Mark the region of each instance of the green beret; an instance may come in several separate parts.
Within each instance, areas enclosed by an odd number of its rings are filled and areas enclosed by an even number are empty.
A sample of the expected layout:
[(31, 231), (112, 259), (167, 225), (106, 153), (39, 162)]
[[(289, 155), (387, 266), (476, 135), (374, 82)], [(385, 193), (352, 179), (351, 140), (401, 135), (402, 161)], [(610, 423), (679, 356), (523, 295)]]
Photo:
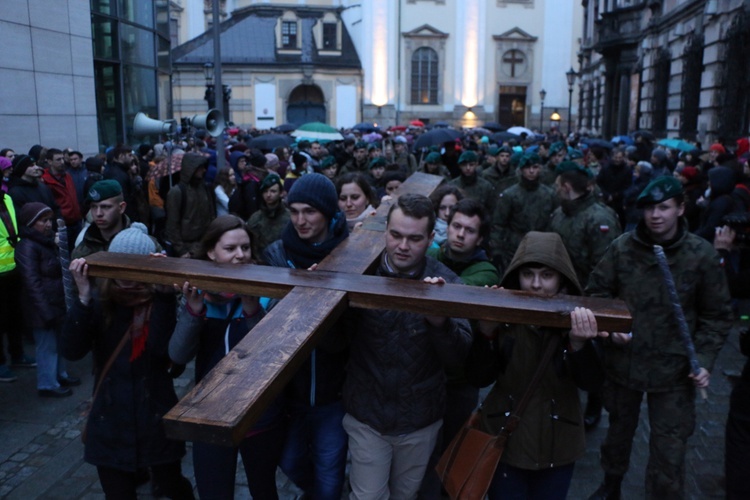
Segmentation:
[(649, 205), (654, 205), (683, 194), (682, 183), (676, 178), (672, 176), (663, 176), (655, 179), (648, 184), (637, 198), (636, 202), (637, 208), (642, 208)]
[(283, 185), (280, 176), (274, 173), (269, 173), (262, 181), (259, 188), (261, 193), (265, 191), (271, 187), (277, 184), (283, 189)]
[(100, 180), (93, 184), (89, 190), (86, 197), (86, 202), (97, 202), (111, 198), (122, 194), (122, 187), (118, 181), (111, 179), (106, 180)]
[(468, 150), (469, 151), (464, 151), (460, 156), (458, 160), (458, 165), (465, 163), (473, 162), (477, 162), (478, 160), (478, 156), (474, 151)]
[(363, 141), (360, 141), (355, 144), (355, 150), (360, 149), (366, 149), (368, 148), (368, 144), (367, 143)]
[(583, 153), (579, 150), (570, 148), (568, 152), (568, 160), (573, 160), (580, 159), (584, 158), (584, 157)]
[(500, 152), (500, 148), (496, 146), (495, 146), (488, 148), (488, 155), (493, 156), (497, 156)]
[(510, 160), (510, 165), (513, 167), (517, 167), (519, 164), (522, 157), (524, 156), (522, 152), (515, 152), (517, 153), (512, 153)]
[(370, 143), (367, 149), (368, 149), (368, 151), (375, 149), (381, 149), (381, 144), (377, 142), (372, 142), (374, 143)]
[(331, 155), (329, 155), (324, 158), (320, 163), (319, 169), (320, 168), (322, 170), (330, 167), (336, 164), (336, 158)]
[(541, 158), (536, 154), (533, 153), (529, 154), (524, 154), (521, 158), (519, 162), (519, 168), (523, 169), (524, 168), (541, 163)]
[(578, 172), (583, 174), (590, 178), (592, 177), (591, 171), (587, 168), (578, 164), (578, 163), (568, 160), (560, 163), (555, 169), (555, 173), (558, 175), (567, 172)]
[(425, 159), (425, 163), (436, 164), (441, 164), (442, 160), (441, 155), (437, 152), (432, 152), (427, 155)]
[(384, 157), (379, 157), (372, 160), (369, 165), (369, 169), (380, 167), (386, 168), (387, 163)]
[(565, 148), (565, 143), (561, 141), (559, 141), (552, 144), (549, 149), (549, 153), (550, 155), (554, 155), (558, 153), (561, 150)]
[(498, 152), (497, 154), (503, 153), (507, 153), (511, 155), (513, 154), (513, 153), (512, 149), (508, 146), (504, 145), (505, 146), (500, 147)]

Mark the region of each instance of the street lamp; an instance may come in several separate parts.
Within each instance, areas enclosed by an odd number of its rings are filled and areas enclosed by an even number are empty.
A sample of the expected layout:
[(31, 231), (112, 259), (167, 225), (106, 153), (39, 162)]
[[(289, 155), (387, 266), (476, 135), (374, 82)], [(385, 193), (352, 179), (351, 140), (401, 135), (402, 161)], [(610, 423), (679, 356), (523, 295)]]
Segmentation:
[(209, 110), (215, 108), (215, 93), (213, 81), (214, 77), (214, 65), (210, 62), (206, 62), (203, 66), (204, 76), (206, 83), (206, 90), (204, 96), (204, 100), (206, 100), (208, 105)]
[(544, 107), (544, 103), (546, 95), (546, 91), (542, 88), (539, 93), (541, 102), (540, 117), (540, 133), (543, 133), (543, 123)]
[(572, 118), (571, 114), (572, 110), (572, 98), (573, 88), (577, 75), (574, 69), (571, 67), (569, 71), (566, 72), (566, 76), (568, 85), (569, 96), (568, 111), (568, 135), (570, 135), (572, 128)]
[(557, 109), (555, 109), (551, 115), (550, 117), (551, 127), (559, 128), (560, 120), (561, 122), (561, 117)]

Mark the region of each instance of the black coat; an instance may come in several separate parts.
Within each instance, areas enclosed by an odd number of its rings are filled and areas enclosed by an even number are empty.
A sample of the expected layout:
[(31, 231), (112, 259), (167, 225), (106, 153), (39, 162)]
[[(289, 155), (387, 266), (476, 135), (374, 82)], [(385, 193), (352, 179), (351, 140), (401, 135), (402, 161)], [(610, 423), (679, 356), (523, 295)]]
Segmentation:
[(15, 210), (18, 215), (22, 206), (30, 202), (40, 202), (51, 208), (56, 218), (60, 218), (61, 216), (59, 207), (50, 188), (40, 180), (36, 185), (21, 178), (13, 178), (8, 193), (13, 201)]
[(21, 239), (15, 250), (15, 260), (22, 280), (21, 297), (21, 304), (24, 318), (27, 326), (31, 328), (51, 328), (61, 323), (65, 315), (66, 310), (62, 278), (62, 270), (54, 240), (43, 235), (35, 230), (24, 227), (21, 230)]
[[(168, 342), (176, 323), (176, 304), (174, 294), (154, 294), (149, 326), (149, 332), (144, 352), (131, 362), (131, 342), (126, 343), (106, 375), (98, 394), (92, 405), (87, 424), (84, 459), (90, 464), (134, 472), (137, 468), (180, 461), (185, 452), (184, 442), (166, 439), (161, 418), (177, 401), (172, 379), (168, 372), (169, 360), (167, 352)], [(66, 359), (77, 360), (82, 358), (90, 351), (94, 352), (95, 386), (99, 381), (104, 366), (127, 330), (132, 320), (133, 308), (115, 305), (110, 327), (105, 329), (102, 309), (96, 300), (85, 307), (78, 299), (69, 311), (63, 328), (61, 350)]]

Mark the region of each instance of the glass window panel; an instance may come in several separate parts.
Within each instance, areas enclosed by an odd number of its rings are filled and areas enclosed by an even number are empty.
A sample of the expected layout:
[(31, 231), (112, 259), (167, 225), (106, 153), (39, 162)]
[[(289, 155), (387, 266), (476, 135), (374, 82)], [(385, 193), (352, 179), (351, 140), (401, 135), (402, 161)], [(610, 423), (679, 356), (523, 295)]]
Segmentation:
[(121, 60), (125, 63), (135, 63), (143, 65), (154, 66), (156, 65), (155, 57), (154, 36), (153, 32), (140, 29), (124, 23), (120, 23), (120, 34), (122, 55)]
[(121, 132), (119, 129), (120, 123), (117, 118), (120, 98), (119, 91), (119, 80), (118, 67), (116, 64), (100, 62), (94, 62), (95, 69), (97, 113), (97, 120), (100, 144), (100, 150), (103, 151), (108, 145), (112, 145), (120, 142)]
[(170, 25), (169, 4), (168, 0), (155, 0), (156, 19), (155, 28), (162, 35), (166, 37), (170, 37)]
[(140, 25), (152, 28), (154, 27), (154, 0), (118, 0), (119, 8), (118, 17)]
[(165, 39), (158, 35), (156, 35), (158, 46), (158, 52), (157, 56), (158, 62), (158, 66), (159, 70), (166, 72), (171, 72), (170, 42), (169, 40)]
[(94, 58), (101, 59), (116, 59), (117, 55), (116, 51), (117, 49), (116, 45), (115, 22), (99, 16), (94, 15), (92, 21), (92, 33)]
[(141, 111), (153, 117), (158, 116), (157, 99), (157, 89), (156, 74), (154, 70), (150, 68), (146, 68), (130, 65), (122, 65), (123, 90), (123, 101), (125, 124), (132, 124), (134, 118), (137, 113)]
[(112, 0), (91, 0), (90, 4), (91, 8), (91, 12), (98, 13), (109, 15), (114, 15), (112, 4)]

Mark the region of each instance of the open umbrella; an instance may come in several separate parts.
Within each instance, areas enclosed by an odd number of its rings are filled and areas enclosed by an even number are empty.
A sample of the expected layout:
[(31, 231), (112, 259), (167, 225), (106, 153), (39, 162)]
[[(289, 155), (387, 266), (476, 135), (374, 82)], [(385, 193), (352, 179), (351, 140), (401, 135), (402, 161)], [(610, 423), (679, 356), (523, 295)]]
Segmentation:
[(395, 126), (389, 127), (389, 129), (387, 130), (394, 131), (404, 131), (408, 128), (405, 126), (401, 125), (397, 125)]
[(434, 129), (441, 128), (448, 128), (452, 125), (449, 122), (445, 121), (439, 121), (432, 124), (431, 123), (430, 128)]
[(446, 142), (451, 142), (462, 136), (462, 133), (458, 130), (446, 128), (440, 128), (429, 131), (423, 134), (418, 137), (413, 146), (414, 151), (424, 148), (428, 148), (432, 146), (440, 145)]
[(500, 124), (496, 122), (488, 122), (483, 125), (483, 127), (491, 131), (496, 132), (501, 132), (506, 130), (507, 129)]
[(264, 134), (252, 139), (248, 144), (249, 147), (264, 150), (272, 150), (278, 147), (285, 147), (290, 145), (294, 142), (294, 138), (285, 134)]
[(273, 130), (280, 133), (286, 133), (291, 132), (297, 129), (298, 125), (296, 124), (288, 123), (284, 123), (286, 124), (279, 125), (278, 127), (274, 127)]
[(687, 152), (694, 150), (696, 146), (685, 141), (680, 139), (674, 138), (668, 138), (659, 140), (657, 144), (664, 146), (671, 149), (675, 149), (680, 151)]
[(630, 134), (633, 138), (637, 138), (639, 136), (643, 137), (645, 139), (652, 141), (654, 140), (654, 136), (652, 132), (647, 130), (638, 130)]
[(151, 166), (146, 176), (145, 180), (157, 179), (168, 174), (170, 175), (181, 170), (181, 165), (184, 154), (182, 153), (171, 154), (171, 170), (170, 167), (170, 163), (169, 158), (166, 158), (157, 164)]
[(493, 141), (498, 143), (502, 143), (506, 141), (512, 140), (516, 140), (520, 139), (520, 136), (508, 131), (500, 132), (494, 134), (489, 138)]
[(327, 142), (339, 140), (343, 140), (343, 136), (333, 127), (324, 123), (318, 122), (312, 122), (302, 125), (290, 134), (298, 140), (306, 140), (322, 142)]
[(620, 135), (616, 136), (611, 139), (611, 143), (615, 144), (619, 144), (621, 142), (625, 144), (626, 145), (633, 145), (634, 143), (633, 139), (629, 136), (625, 135)]
[(525, 127), (517, 126), (513, 126), (506, 131), (517, 135), (520, 136), (525, 133), (528, 137), (534, 137), (535, 133), (529, 129)]
[(605, 149), (609, 150), (613, 149), (614, 145), (610, 142), (602, 139), (592, 138), (585, 138), (581, 140), (581, 143), (588, 145), (590, 147), (596, 147)]
[(380, 128), (373, 123), (362, 122), (357, 124), (352, 127), (352, 130), (357, 130), (364, 133), (379, 132)]
[(414, 127), (423, 127), (425, 126), (424, 122), (423, 122), (419, 120), (414, 120), (410, 122), (410, 125)]

